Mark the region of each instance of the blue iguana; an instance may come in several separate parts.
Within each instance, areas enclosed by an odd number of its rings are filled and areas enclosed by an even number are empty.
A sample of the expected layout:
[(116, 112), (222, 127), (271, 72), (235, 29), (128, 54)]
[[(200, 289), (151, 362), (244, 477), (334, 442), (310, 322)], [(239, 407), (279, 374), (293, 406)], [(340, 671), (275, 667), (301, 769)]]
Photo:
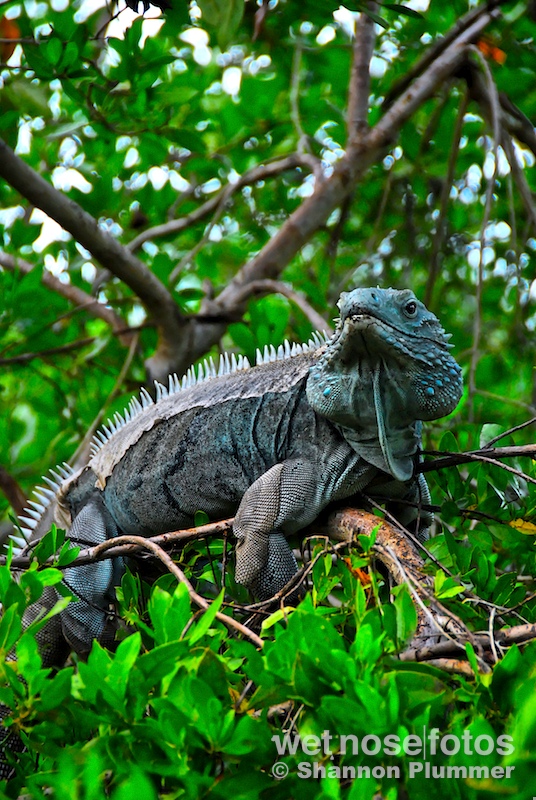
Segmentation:
[[(123, 417), (118, 415), (95, 436), (90, 463), (76, 472), (60, 466), (30, 503), (15, 542), (15, 554), (29, 551), (40, 536), (48, 506), (55, 505), (56, 522), (67, 529), (71, 543), (90, 547), (122, 533), (150, 536), (191, 525), (196, 511), (203, 508), (213, 519), (235, 515), (233, 528), (236, 539), (236, 578), (262, 600), (279, 591), (296, 572), (297, 564), (286, 537), (310, 524), (330, 502), (364, 492), (401, 502), (399, 518), (424, 537), (432, 515), (421, 507), (430, 503), (425, 479), (414, 473), (421, 440), (421, 421), (445, 416), (456, 407), (462, 392), (461, 370), (449, 352), (448, 338), (436, 317), (408, 290), (362, 288), (340, 295), (337, 329), (331, 338), (315, 335), (307, 345), (284, 345), (258, 354), (257, 365), (251, 368), (245, 358), (223, 356), (218, 374), (210, 361), (181, 380), (172, 375), (168, 389), (156, 383), (156, 403), (144, 389), (140, 401), (133, 399)], [(45, 667), (62, 664), (71, 648), (84, 655), (95, 638), (107, 644), (110, 635), (109, 610), (124, 567), (121, 558), (65, 569), (65, 583), (79, 599), (50, 620), (37, 636)], [(57, 591), (48, 586), (40, 602), (27, 609), (23, 625), (54, 606)], [(9, 732), (0, 749), (18, 751), (22, 742)], [(9, 775), (11, 769), (0, 754), (0, 778)], [(0, 707), (0, 719), (10, 713), (6, 707)]]
[[(122, 533), (149, 536), (191, 525), (196, 511), (203, 509), (212, 519), (235, 515), (233, 530), (236, 541), (236, 581), (250, 588), (258, 599), (268, 599), (288, 582), (298, 568), (286, 537), (310, 524), (330, 502), (364, 492), (403, 501), (399, 516), (406, 525), (417, 519), (420, 535), (425, 537), (431, 514), (417, 508), (430, 502), (424, 476), (413, 474), (421, 439), (421, 421), (445, 416), (456, 407), (462, 392), (461, 370), (449, 352), (448, 338), (436, 317), (408, 290), (361, 288), (342, 294), (339, 302), (340, 318), (332, 338), (316, 336), (305, 346), (286, 344), (258, 354), (256, 367), (250, 367), (246, 359), (223, 356), (218, 373), (209, 361), (196, 374), (192, 368), (182, 381), (172, 375), (168, 388), (156, 383), (156, 403), (146, 391), (95, 436), (90, 463), (73, 474), (62, 467), (39, 493), (21, 522), (21, 535), (15, 542), (18, 551), (32, 546), (37, 523), (49, 502), (56, 502), (56, 523), (68, 530), (71, 542), (89, 547)], [(60, 614), (62, 637), (78, 652), (88, 651), (94, 638), (103, 639), (110, 604), (123, 567), (120, 558), (66, 569), (65, 581), (79, 598)]]

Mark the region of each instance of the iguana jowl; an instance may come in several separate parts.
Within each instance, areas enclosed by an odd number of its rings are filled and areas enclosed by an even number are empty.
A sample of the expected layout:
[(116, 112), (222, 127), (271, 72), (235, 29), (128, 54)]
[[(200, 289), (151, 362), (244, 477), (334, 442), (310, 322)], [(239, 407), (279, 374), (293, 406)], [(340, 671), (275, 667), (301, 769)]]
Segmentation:
[[(56, 520), (74, 542), (89, 547), (121, 533), (152, 535), (191, 525), (195, 511), (202, 509), (215, 519), (235, 514), (236, 579), (262, 598), (270, 597), (290, 579), (298, 567), (285, 537), (311, 523), (330, 502), (365, 491), (394, 499), (428, 503), (429, 495), (423, 476), (414, 477), (414, 465), (420, 442), (421, 421), (441, 417), (454, 409), (462, 395), (461, 370), (450, 354), (447, 337), (436, 317), (407, 290), (366, 288), (343, 294), (339, 300), (340, 318), (334, 335), (326, 343), (318, 337), (305, 347), (287, 346), (269, 352), (257, 367), (224, 359), (220, 376), (207, 366), (200, 379), (191, 374), (182, 387), (174, 376), (168, 390), (157, 385), (157, 403), (142, 392), (142, 404), (133, 400), (129, 411), (96, 438), (94, 454), (86, 467), (64, 479), (57, 491)], [(82, 598), (60, 614), (63, 639), (80, 652), (88, 650), (94, 638), (103, 638), (109, 602), (123, 566), (119, 559), (66, 569), (66, 582)], [(429, 515), (405, 504), (402, 518), (407, 524), (419, 516), (421, 530), (429, 523)], [(30, 538), (44, 504), (34, 503), (25, 537)]]

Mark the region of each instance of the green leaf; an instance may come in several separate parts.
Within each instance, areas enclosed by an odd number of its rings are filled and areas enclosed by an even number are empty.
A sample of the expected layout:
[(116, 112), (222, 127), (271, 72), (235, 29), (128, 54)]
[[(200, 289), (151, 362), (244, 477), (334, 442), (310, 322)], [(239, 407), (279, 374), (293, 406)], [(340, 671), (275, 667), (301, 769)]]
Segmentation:
[(217, 41), (223, 51), (232, 40), (241, 23), (244, 11), (244, 0), (199, 0), (198, 4), (201, 9), (203, 19), (210, 27), (215, 29), (217, 33)]
[(0, 620), (0, 652), (5, 657), (9, 652), (11, 648), (21, 633), (20, 611), (17, 604), (4, 609), (3, 614)]
[(389, 28), (389, 23), (380, 16), (375, 13), (371, 11), (365, 6), (362, 8), (362, 12), (366, 14), (372, 21), (384, 28), (387, 29)]
[(459, 595), (465, 591), (464, 587), (460, 586), (453, 578), (447, 576), (441, 569), (436, 572), (435, 578), (434, 593), (438, 599), (445, 599)]
[(58, 65), (63, 53), (63, 44), (57, 37), (52, 37), (41, 45), (41, 50), (46, 60), (53, 66)]
[(215, 600), (212, 601), (207, 610), (204, 611), (200, 619), (188, 632), (187, 637), (191, 644), (193, 644), (201, 639), (207, 632), (214, 621), (217, 613), (219, 612), (224, 598), (224, 590), (222, 589)]
[(423, 19), (422, 13), (416, 11), (408, 7), (398, 4), (394, 4), (381, 2), (383, 3), (380, 3), (382, 7), (392, 10), (400, 14), (419, 19)]
[(165, 591), (157, 585), (153, 588), (149, 602), (148, 609), (155, 633), (156, 644), (160, 644), (179, 639), (191, 615), (190, 608), (190, 601), (187, 589), (184, 584), (178, 584), (173, 594)]

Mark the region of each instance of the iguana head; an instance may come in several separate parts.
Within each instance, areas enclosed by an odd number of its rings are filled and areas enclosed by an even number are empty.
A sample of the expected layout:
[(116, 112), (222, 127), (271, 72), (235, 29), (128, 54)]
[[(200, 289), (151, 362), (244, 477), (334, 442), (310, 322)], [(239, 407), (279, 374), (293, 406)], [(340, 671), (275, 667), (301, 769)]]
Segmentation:
[(450, 413), (459, 402), (462, 391), (461, 370), (450, 354), (448, 338), (438, 320), (409, 290), (363, 288), (342, 294), (339, 302), (340, 318), (334, 335), (322, 356), (309, 375), (307, 389), (308, 400), (315, 410), (353, 432), (352, 444), (368, 459), (402, 481), (412, 475), (412, 458), (418, 443), (417, 421), (435, 419)]

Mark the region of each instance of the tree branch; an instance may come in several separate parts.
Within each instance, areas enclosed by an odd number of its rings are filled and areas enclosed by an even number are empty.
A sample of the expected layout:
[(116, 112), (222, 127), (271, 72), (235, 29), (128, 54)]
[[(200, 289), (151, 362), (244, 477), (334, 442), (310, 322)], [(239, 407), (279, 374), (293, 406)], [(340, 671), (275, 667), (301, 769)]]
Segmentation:
[(4, 467), (0, 466), (0, 489), (3, 493), (17, 515), (22, 514), (27, 505), (27, 499), (22, 489), (15, 479), (12, 477)]
[(464, 119), (468, 104), (468, 95), (467, 90), (463, 96), (458, 110), (451, 148), (448, 161), (447, 173), (443, 182), (441, 192), (439, 214), (432, 243), (429, 271), (425, 290), (424, 303), (428, 308), (431, 302), (436, 280), (440, 272), (441, 263), (440, 257), (447, 231), (447, 215), (451, 189), (454, 182), (456, 164), (459, 152)]
[(144, 231), (134, 238), (126, 247), (133, 253), (140, 248), (144, 242), (158, 238), (177, 234), (198, 222), (218, 209), (221, 203), (225, 204), (235, 192), (260, 180), (265, 180), (297, 167), (306, 167), (311, 170), (319, 164), (313, 156), (306, 156), (295, 153), (284, 158), (258, 165), (247, 171), (234, 183), (229, 183), (219, 192), (189, 214), (178, 219), (174, 219), (160, 225), (155, 226)]
[[(148, 550), (165, 565), (169, 572), (181, 583), (185, 585), (191, 600), (200, 608), (206, 611), (210, 607), (211, 603), (197, 593), (184, 573), (159, 544), (150, 539), (139, 536), (121, 536), (114, 540), (109, 540), (100, 544), (101, 552), (105, 552), (107, 546), (113, 549), (114, 541), (119, 540), (120, 543), (137, 545), (142, 550)], [(235, 630), (248, 638), (257, 648), (262, 649), (264, 643), (256, 634), (244, 625), (225, 614), (217, 612), (215, 617), (230, 628)]]
[(66, 352), (70, 352), (77, 349), (80, 349), (94, 343), (96, 337), (88, 337), (83, 339), (67, 343), (67, 344), (41, 351), (25, 353), (10, 357), (0, 358), (0, 366), (6, 366), (11, 364), (26, 363), (36, 358), (39, 358), (44, 360), (48, 357)]
[[(368, 119), (370, 84), (370, 62), (374, 51), (375, 33), (375, 22), (365, 13), (361, 11), (356, 27), (356, 33), (353, 44), (351, 73), (349, 85), (347, 115), (347, 141), (354, 146), (358, 143), (368, 127)], [(377, 3), (369, 1), (367, 5), (371, 12), (377, 12)]]
[(314, 329), (321, 332), (325, 331), (332, 332), (332, 327), (308, 302), (303, 296), (281, 281), (269, 280), (258, 280), (245, 285), (237, 295), (237, 301), (241, 304), (245, 302), (249, 297), (253, 296), (278, 293), (284, 296), (297, 306), (304, 314), (310, 322)]
[[(370, 166), (379, 160), (385, 151), (395, 140), (402, 126), (415, 110), (434, 93), (439, 83), (455, 72), (465, 56), (465, 49), (484, 29), (494, 16), (488, 5), (471, 12), (462, 19), (456, 29), (462, 31), (448, 36), (449, 44), (442, 49), (438, 57), (433, 57), (426, 69), (387, 110), (382, 119), (359, 141), (349, 141), (346, 153), (336, 166), (328, 179), (316, 182), (315, 190), (286, 221), (260, 252), (240, 269), (233, 279), (214, 300), (206, 300), (205, 320), (192, 318), (189, 322), (181, 318), (171, 295), (145, 265), (98, 227), (97, 223), (76, 204), (55, 190), (20, 159), (2, 141), (0, 145), (0, 174), (33, 203), (48, 213), (74, 236), (107, 268), (135, 291), (159, 325), (161, 334), (157, 351), (147, 363), (149, 374), (162, 380), (171, 371), (183, 372), (190, 363), (200, 357), (221, 338), (226, 326), (222, 320), (240, 317), (244, 307), (237, 300), (244, 286), (254, 281), (275, 279), (318, 229), (324, 225), (331, 214), (355, 188), (356, 183)], [(222, 198), (214, 198), (215, 208)]]
[[(504, 646), (527, 643), (536, 639), (536, 624), (531, 623), (494, 631), (492, 636), (489, 631), (473, 634), (474, 638), (483, 650), (491, 654), (492, 648), (491, 642)], [(401, 661), (414, 661), (419, 662), (428, 661), (440, 657), (446, 657), (459, 654), (451, 641), (444, 641), (417, 648), (412, 648), (399, 655)]]
[(480, 350), (482, 311), (482, 298), (484, 275), (483, 255), (486, 243), (486, 231), (489, 221), (498, 167), (498, 148), (501, 136), (500, 119), (500, 108), (497, 90), (491, 71), (485, 59), (477, 48), (471, 45), (470, 49), (478, 60), (485, 79), (487, 96), (491, 112), (491, 116), (493, 136), (493, 154), (494, 160), (493, 173), (487, 181), (485, 207), (480, 226), (480, 244), (478, 270), (475, 299), (476, 311), (474, 316), (473, 339), (468, 379), (468, 392), (471, 405), (476, 387), (476, 371), (480, 355)]
[(415, 65), (405, 72), (404, 77), (397, 82), (386, 96), (382, 105), (382, 109), (387, 110), (409, 87), (413, 81), (417, 78), (462, 34), (482, 17), (482, 15), (487, 15), (506, 2), (506, 0), (490, 0), (484, 5), (480, 5), (469, 11), (462, 17), (458, 21), (445, 36), (439, 38), (434, 42), (423, 56)]
[[(438, 56), (428, 65), (426, 71), (419, 75), (415, 80), (388, 109), (367, 137), (369, 146), (381, 146), (393, 141), (393, 134), (397, 134), (404, 123), (434, 92), (437, 86), (456, 71), (466, 58), (466, 49), (482, 32), (494, 18), (494, 12), (489, 8), (495, 4), (491, 3), (485, 7), (478, 7), (479, 14), (476, 20), (468, 27), (464, 26), (461, 32), (453, 38), (449, 46), (441, 49)], [(469, 11), (468, 17), (474, 13)]]
[(423, 451), (424, 455), (436, 456), (433, 460), (421, 462), (416, 465), (416, 472), (422, 473), (477, 461), (489, 463), (507, 470), (532, 483), (536, 484), (536, 480), (527, 474), (501, 463), (496, 459), (526, 457), (536, 460), (536, 444), (492, 448), (488, 446), (479, 450), (456, 453), (452, 452)]

